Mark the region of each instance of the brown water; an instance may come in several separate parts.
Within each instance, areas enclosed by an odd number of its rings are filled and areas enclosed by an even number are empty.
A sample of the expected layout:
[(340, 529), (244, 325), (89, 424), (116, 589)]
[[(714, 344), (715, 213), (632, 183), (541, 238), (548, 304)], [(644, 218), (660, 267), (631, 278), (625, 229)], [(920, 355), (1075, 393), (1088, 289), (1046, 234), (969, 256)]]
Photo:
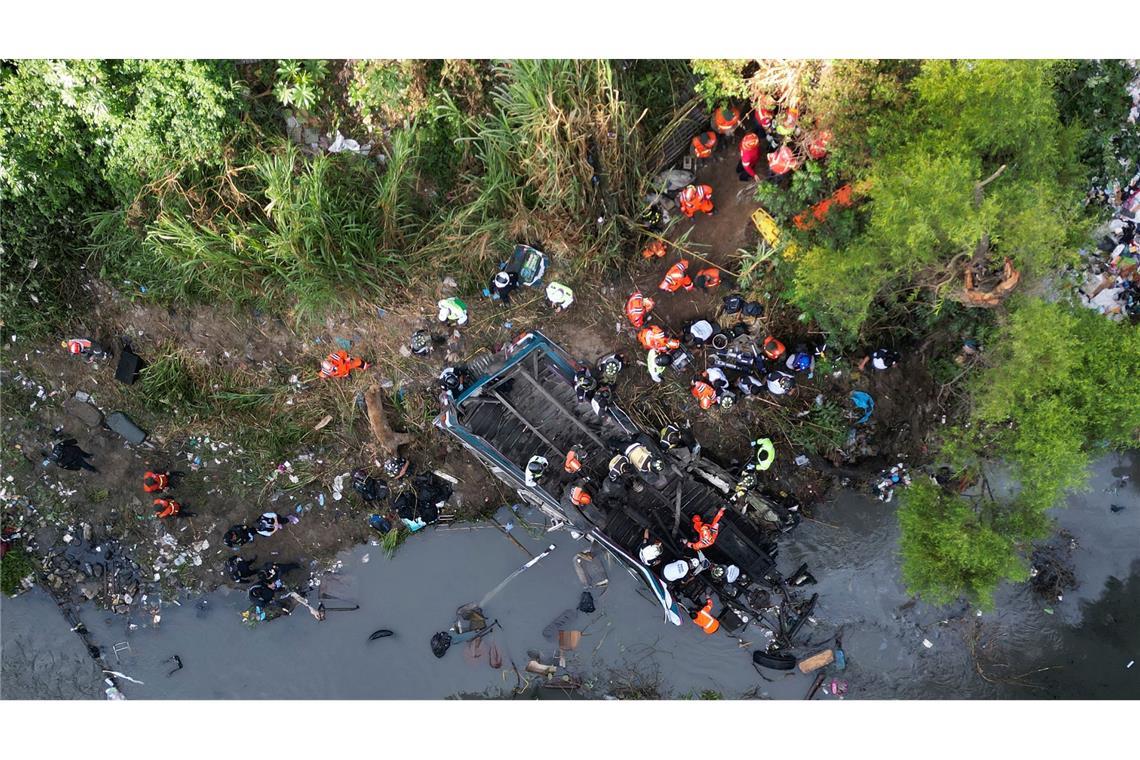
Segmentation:
[[(302, 613), (251, 629), (239, 622), (245, 594), (221, 591), (165, 609), (158, 629), (90, 608), (83, 618), (113, 667), (145, 684), (124, 684), (127, 698), (423, 698), (506, 693), (517, 683), (510, 661), (523, 670), (531, 649), (553, 658), (556, 647), (540, 633), (561, 611), (576, 607), (581, 588), (571, 562), (575, 552), (588, 547), (562, 532), (532, 536), (517, 527), (513, 534), (535, 554), (551, 542), (559, 548), (509, 583), (485, 609), (503, 625), (492, 637), (503, 653), (504, 670), (489, 669), (485, 657), (469, 662), (459, 645), (437, 660), (427, 645), (432, 632), (449, 626), (457, 606), (480, 598), (530, 558), (492, 526), (432, 530), (410, 539), (390, 561), (377, 546), (361, 546), (342, 556), (342, 574), (355, 578), (361, 610), (330, 613), (323, 624)], [(1057, 525), (1072, 532), (1081, 544), (1073, 555), (1081, 588), (1067, 594), (1051, 616), (1023, 584), (1000, 588), (995, 611), (978, 617), (970, 606), (936, 608), (911, 602), (899, 580), (894, 506), (846, 492), (789, 536), (780, 553), (784, 571), (806, 560), (819, 581), (820, 602), (805, 635), (824, 649), (841, 626), (849, 666), (840, 676), (850, 683), (849, 698), (1140, 697), (1140, 666), (1125, 667), (1140, 656), (1140, 455), (1106, 457), (1094, 467), (1091, 490), (1070, 497), (1068, 509), (1056, 511)], [(597, 697), (638, 672), (664, 694), (679, 696), (712, 689), (729, 697), (749, 693), (776, 698), (803, 698), (812, 677), (766, 672), (763, 681), (750, 665), (750, 650), (725, 634), (707, 637), (693, 625), (669, 626), (624, 569), (610, 565), (610, 590), (595, 599), (599, 611), (573, 623), (585, 634), (567, 663)], [(5, 698), (34, 693), (55, 697), (90, 698), (101, 692), (83, 672), (92, 668), (76, 638), (43, 593), (2, 602)], [(75, 675), (64, 682), (46, 673), (48, 658)], [(983, 678), (966, 643), (977, 634)], [(368, 635), (379, 627), (394, 630), (394, 637), (369, 642)], [(743, 637), (755, 645), (762, 641), (759, 630), (748, 628)], [(109, 651), (120, 640), (132, 647), (117, 658)], [(185, 668), (168, 676), (174, 654), (180, 655)], [(1126, 506), (1121, 513), (1110, 513), (1109, 503)]]

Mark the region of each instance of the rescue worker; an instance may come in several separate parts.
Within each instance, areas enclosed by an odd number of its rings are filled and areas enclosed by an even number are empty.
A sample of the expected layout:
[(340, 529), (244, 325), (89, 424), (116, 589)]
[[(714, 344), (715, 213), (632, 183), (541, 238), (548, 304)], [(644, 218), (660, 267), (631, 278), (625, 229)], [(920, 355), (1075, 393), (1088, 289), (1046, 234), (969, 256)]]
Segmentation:
[(501, 301), (504, 305), (509, 305), (511, 293), (519, 287), (519, 275), (515, 272), (509, 272), (504, 270), (495, 274), (492, 280), (490, 289), (493, 299)]
[(636, 291), (628, 299), (625, 306), (625, 315), (634, 328), (639, 329), (643, 327), (645, 319), (656, 305), (653, 299), (643, 296), (640, 291)]
[(794, 372), (806, 372), (809, 378), (813, 377), (814, 363), (814, 355), (806, 350), (806, 347), (801, 346), (797, 346), (796, 351), (788, 355), (785, 365), (788, 369)]
[(636, 441), (627, 445), (623, 453), (633, 467), (639, 472), (644, 474), (661, 472), (664, 466), (661, 459), (653, 455), (652, 451), (642, 442)]
[(719, 394), (717, 401), (719, 407), (724, 410), (731, 409), (735, 404), (735, 395), (730, 391), (726, 389), (726, 390)]
[(707, 291), (719, 286), (720, 282), (719, 270), (715, 267), (708, 267), (697, 272), (696, 276), (693, 278), (693, 282), (696, 287)]
[(525, 469), (525, 482), (527, 486), (534, 487), (538, 485), (544, 477), (549, 463), (547, 459), (540, 455), (534, 455), (529, 459)]
[(283, 587), (283, 576), (289, 572), (301, 568), (298, 563), (275, 563), (267, 563), (258, 573), (261, 582), (276, 590)]
[(608, 464), (608, 471), (607, 475), (610, 481), (618, 482), (628, 475), (630, 464), (629, 459), (623, 454), (616, 454), (610, 460)]
[(156, 493), (164, 491), (169, 487), (170, 483), (169, 474), (166, 472), (156, 472), (148, 471), (144, 474), (143, 483), (143, 489), (145, 493)]
[(711, 597), (708, 597), (705, 606), (697, 612), (691, 612), (689, 617), (703, 630), (706, 635), (711, 635), (716, 633), (720, 626), (719, 622), (711, 613), (713, 605)]
[(177, 517), (181, 511), (181, 505), (177, 501), (161, 498), (157, 498), (152, 501), (156, 519), (164, 519), (172, 517)]
[(647, 354), (647, 369), (652, 380), (656, 383), (660, 383), (665, 370), (670, 365), (671, 361), (669, 354), (655, 350), (650, 350)]
[(868, 362), (877, 370), (883, 371), (889, 369), (897, 364), (901, 359), (901, 355), (897, 352), (893, 350), (885, 348), (879, 348), (874, 351), (868, 356), (863, 358), (858, 366), (860, 370), (863, 370)]
[(583, 480), (571, 486), (569, 490), (569, 499), (571, 504), (577, 507), (583, 507), (592, 503), (592, 498), (588, 491), (585, 489)]
[(65, 348), (71, 356), (83, 356), (89, 364), (97, 360), (105, 360), (111, 358), (111, 353), (101, 345), (88, 339), (80, 338), (75, 338), (61, 341), (61, 347)]
[(72, 470), (86, 469), (95, 472), (99, 471), (92, 465), (85, 460), (92, 455), (79, 447), (75, 438), (68, 438), (55, 444), (47, 457), (63, 469)]
[(253, 529), (245, 524), (231, 526), (224, 535), (223, 541), (227, 547), (235, 550), (254, 540), (255, 536)]
[(717, 397), (716, 392), (712, 385), (698, 378), (694, 378), (691, 383), (691, 394), (697, 399), (702, 410), (708, 410), (716, 403)]
[(582, 469), (583, 463), (586, 458), (586, 452), (580, 445), (573, 445), (567, 453), (564, 462), (564, 471), (569, 474), (576, 474)]
[(753, 440), (751, 444), (753, 451), (753, 461), (748, 466), (762, 472), (768, 470), (774, 462), (776, 454), (774, 444), (770, 438), (765, 437), (760, 439)]
[(641, 344), (647, 351), (651, 350), (662, 351), (673, 351), (678, 349), (681, 345), (680, 341), (674, 338), (667, 337), (664, 331), (660, 326), (655, 325), (651, 325), (639, 331), (638, 335), (638, 339)]
[(624, 367), (623, 357), (618, 353), (611, 353), (598, 360), (597, 369), (601, 382), (611, 385), (615, 383), (619, 374)]
[(668, 582), (675, 582), (681, 580), (688, 574), (689, 568), (689, 564), (683, 560), (677, 560), (663, 567), (663, 577)]
[(743, 137), (740, 146), (740, 162), (737, 167), (738, 176), (742, 182), (759, 177), (761, 154), (760, 143), (758, 135), (750, 132)]
[(693, 515), (692, 520), (692, 527), (698, 538), (695, 542), (684, 542), (685, 546), (694, 551), (700, 552), (714, 545), (719, 531), (719, 523), (727, 507), (721, 507), (710, 523), (704, 522), (699, 514)]
[(240, 556), (232, 556), (225, 561), (226, 570), (228, 574), (234, 582), (241, 583), (247, 579), (258, 574), (252, 564), (257, 558), (255, 555), (250, 561)]
[(777, 103), (774, 97), (769, 94), (763, 94), (759, 99), (756, 108), (753, 113), (753, 120), (758, 128), (766, 132), (770, 130), (777, 110)]
[(795, 391), (795, 380), (794, 376), (779, 370), (776, 370), (769, 373), (766, 379), (766, 385), (769, 392), (773, 395), (785, 395)]
[(579, 404), (592, 399), (597, 387), (597, 382), (591, 373), (588, 366), (582, 365), (575, 371), (574, 387)]
[(687, 259), (681, 259), (670, 267), (659, 285), (659, 289), (670, 293), (674, 293), (682, 288), (688, 291), (693, 289), (693, 283), (686, 273), (689, 263)]
[(735, 133), (741, 122), (741, 114), (739, 108), (732, 106), (721, 106), (715, 110), (711, 119), (711, 123), (714, 130), (721, 136), (725, 138), (731, 137)]
[(710, 158), (717, 146), (717, 135), (712, 130), (704, 133), (694, 136), (691, 143), (691, 151), (694, 158), (698, 160), (704, 160)]
[(777, 120), (776, 131), (786, 142), (790, 139), (797, 129), (800, 113), (798, 107), (794, 106), (787, 106), (782, 112)]
[(666, 255), (666, 247), (664, 242), (660, 240), (655, 240), (642, 250), (642, 255), (644, 259), (661, 258)]
[(354, 369), (367, 369), (370, 365), (358, 357), (352, 357), (343, 349), (328, 355), (326, 359), (322, 361), (319, 375), (322, 379), (327, 378), (340, 378), (347, 377)]
[(775, 362), (779, 360), (784, 354), (786, 350), (784, 344), (772, 336), (767, 336), (762, 345), (762, 350), (765, 357), (769, 360)]
[(441, 373), (438, 378), (438, 382), (442, 390), (449, 392), (455, 395), (459, 394), (473, 379), (466, 365), (457, 367), (446, 367)]
[(269, 537), (288, 525), (299, 523), (299, 519), (294, 515), (288, 515), (283, 519), (275, 512), (269, 511), (262, 514), (259, 518), (255, 528), (258, 534), (264, 536)]
[(554, 308), (555, 312), (562, 312), (569, 308), (574, 302), (574, 297), (572, 289), (557, 282), (550, 282), (546, 289), (546, 297), (550, 305)]
[(457, 297), (449, 297), (451, 298), (441, 299), (437, 304), (439, 310), (437, 316), (438, 321), (456, 327), (464, 325), (468, 320), (468, 312), (466, 304), (462, 300)]
[(681, 212), (690, 220), (696, 213), (706, 213), (711, 215), (715, 213), (714, 204), (712, 198), (713, 191), (711, 186), (703, 184), (699, 185), (690, 184), (681, 190), (677, 197)]
[(749, 467), (743, 472), (737, 481), (731, 499), (734, 503), (745, 497), (748, 491), (755, 487), (758, 481), (754, 472), (752, 471), (750, 462)]
[(608, 410), (612, 402), (612, 387), (608, 384), (603, 383), (598, 385), (590, 401), (591, 406), (596, 415), (603, 416)]
[(723, 369), (714, 366), (707, 369), (703, 374), (706, 380), (716, 389), (718, 396), (728, 391), (731, 386)]
[(663, 551), (663, 543), (659, 540), (651, 540), (648, 528), (643, 531), (643, 539), (638, 551), (638, 555), (641, 562), (649, 567), (654, 567), (660, 564)]
[(273, 602), (275, 594), (274, 590), (268, 586), (260, 582), (250, 587), (248, 593), (248, 597), (253, 604), (261, 609)]

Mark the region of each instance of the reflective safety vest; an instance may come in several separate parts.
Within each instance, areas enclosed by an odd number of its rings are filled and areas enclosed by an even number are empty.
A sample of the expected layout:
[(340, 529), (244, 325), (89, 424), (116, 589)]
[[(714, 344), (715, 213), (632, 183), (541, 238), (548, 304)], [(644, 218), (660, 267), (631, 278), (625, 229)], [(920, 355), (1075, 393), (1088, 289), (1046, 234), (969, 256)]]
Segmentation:
[(638, 334), (639, 341), (646, 350), (667, 351), (675, 350), (680, 347), (680, 342), (675, 339), (667, 337), (661, 327), (656, 325), (652, 325), (642, 329)]
[(572, 305), (574, 298), (572, 289), (556, 282), (551, 282), (546, 289), (546, 296), (553, 306), (561, 310), (568, 308)]
[(719, 270), (714, 267), (708, 267), (697, 272), (696, 280), (704, 289), (710, 289), (718, 286), (720, 282)]
[(653, 308), (655, 304), (651, 298), (645, 298), (639, 290), (630, 296), (625, 306), (625, 314), (632, 325), (636, 328), (641, 328), (644, 323), (644, 319)]
[(690, 218), (696, 213), (711, 213), (714, 209), (712, 198), (712, 188), (708, 185), (687, 185), (678, 195), (678, 201), (682, 212), (685, 216)]
[(657, 361), (659, 354), (658, 350), (649, 350), (647, 357), (647, 366), (651, 379), (656, 383), (661, 382), (661, 378), (665, 370), (666, 366), (659, 365)]
[(326, 378), (336, 378), (347, 377), (353, 369), (361, 368), (366, 366), (360, 358), (349, 356), (346, 351), (342, 350), (329, 355), (321, 364), (320, 376)]
[(701, 627), (705, 634), (710, 635), (714, 634), (719, 629), (720, 625), (719, 621), (711, 615), (712, 606), (713, 604), (711, 598), (708, 598), (706, 604), (696, 615), (693, 619), (696, 624)]
[(695, 158), (700, 159), (704, 159), (711, 156), (716, 146), (717, 137), (715, 132), (710, 131), (693, 137), (691, 145), (692, 152)]
[(726, 508), (722, 507), (717, 513), (711, 523), (704, 523), (699, 514), (693, 515), (692, 520), (693, 529), (698, 535), (698, 541), (694, 542), (686, 542), (686, 546), (695, 551), (701, 551), (710, 547), (715, 543), (719, 530), (719, 522), (723, 515)]
[(664, 257), (666, 253), (666, 248), (664, 243), (659, 240), (655, 240), (642, 251), (643, 258), (647, 259)]
[(686, 274), (689, 263), (686, 259), (681, 259), (668, 270), (665, 275), (659, 286), (661, 290), (672, 293), (682, 288), (690, 291), (693, 287), (692, 281)]
[(716, 131), (723, 135), (728, 135), (732, 134), (740, 123), (740, 110), (734, 106), (727, 107), (720, 107), (715, 110), (713, 117), (713, 124)]
[(159, 498), (156, 498), (153, 503), (155, 512), (157, 518), (162, 519), (175, 516), (180, 512), (180, 504), (176, 501)]
[(587, 491), (583, 488), (579, 486), (572, 486), (570, 494), (570, 500), (573, 505), (578, 506), (584, 506), (591, 503), (592, 499)]
[(652, 453), (644, 444), (634, 443), (627, 447), (624, 453), (634, 467), (638, 470), (644, 472), (649, 469), (649, 464), (652, 459)]
[(712, 407), (716, 401), (716, 391), (711, 385), (701, 380), (694, 380), (692, 386), (691, 393), (698, 401), (701, 409), (706, 410)]
[(168, 487), (169, 479), (167, 474), (163, 473), (156, 473), (148, 471), (144, 474), (143, 485), (144, 492), (149, 493), (159, 492), (164, 490)]
[(784, 110), (779, 119), (776, 129), (776, 132), (786, 137), (791, 135), (795, 130), (798, 123), (799, 111), (796, 107), (789, 107)]
[(581, 470), (582, 466), (582, 462), (577, 452), (572, 447), (566, 455), (564, 465), (564, 470), (568, 473), (574, 474)]
[(753, 446), (756, 450), (755, 457), (756, 468), (761, 471), (765, 471), (770, 468), (774, 461), (776, 453), (773, 443), (770, 438), (764, 438), (753, 441)]

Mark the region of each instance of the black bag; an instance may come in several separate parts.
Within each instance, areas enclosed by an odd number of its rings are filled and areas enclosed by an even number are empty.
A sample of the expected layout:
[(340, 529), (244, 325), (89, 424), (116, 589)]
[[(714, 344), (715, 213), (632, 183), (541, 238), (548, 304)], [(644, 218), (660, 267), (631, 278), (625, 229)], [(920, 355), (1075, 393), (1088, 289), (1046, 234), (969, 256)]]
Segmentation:
[(728, 314), (734, 314), (740, 312), (744, 305), (744, 299), (742, 295), (738, 294), (733, 294), (723, 298), (723, 311)]
[(432, 653), (438, 658), (442, 658), (450, 648), (452, 639), (448, 632), (438, 632), (432, 636), (430, 644)]
[(578, 607), (578, 611), (588, 614), (595, 612), (596, 610), (592, 594), (588, 591), (583, 591), (581, 597)]
[(764, 306), (758, 302), (750, 301), (743, 305), (742, 311), (744, 315), (751, 317), (762, 317), (764, 313)]
[(115, 375), (117, 380), (128, 385), (133, 384), (137, 379), (144, 364), (141, 358), (128, 347), (124, 347), (121, 352)]

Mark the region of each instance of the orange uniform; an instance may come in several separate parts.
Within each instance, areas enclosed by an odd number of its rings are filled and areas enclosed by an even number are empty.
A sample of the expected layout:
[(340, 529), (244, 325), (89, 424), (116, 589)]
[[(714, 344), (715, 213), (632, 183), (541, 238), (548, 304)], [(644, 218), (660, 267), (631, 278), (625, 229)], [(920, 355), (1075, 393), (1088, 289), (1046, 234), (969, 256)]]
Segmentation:
[(654, 307), (655, 303), (651, 298), (644, 297), (640, 291), (636, 291), (628, 298), (625, 308), (625, 314), (630, 322), (634, 327), (639, 329), (643, 326), (645, 318)]
[(661, 290), (672, 293), (682, 288), (686, 290), (692, 290), (693, 286), (692, 280), (686, 274), (689, 263), (686, 259), (681, 259), (668, 270), (665, 275), (659, 286)]
[(161, 492), (167, 489), (169, 485), (169, 477), (167, 473), (158, 473), (147, 471), (144, 476), (143, 483), (144, 492), (149, 493)]
[(638, 339), (642, 346), (648, 351), (672, 351), (680, 348), (680, 341), (676, 339), (668, 337), (660, 326), (652, 325), (642, 329), (638, 334)]
[(708, 185), (688, 185), (679, 192), (678, 199), (681, 211), (686, 217), (691, 218), (697, 213), (713, 213), (714, 209), (712, 198), (712, 188)]
[(691, 149), (694, 157), (698, 159), (705, 159), (710, 157), (715, 149), (717, 141), (717, 136), (715, 132), (710, 131), (694, 136), (692, 140)]
[(153, 501), (156, 518), (162, 519), (177, 516), (181, 510), (181, 506), (177, 501), (165, 499), (157, 498)]
[(701, 409), (706, 410), (712, 407), (716, 402), (717, 397), (715, 389), (710, 384), (696, 378), (692, 383), (691, 393), (698, 401)]
[(719, 270), (714, 267), (708, 267), (697, 272), (694, 282), (697, 286), (707, 290), (717, 287), (720, 283)]
[(583, 488), (579, 486), (572, 486), (570, 494), (570, 500), (573, 505), (581, 507), (582, 506), (589, 505), (592, 501), (590, 494)]
[(666, 253), (665, 243), (659, 240), (655, 240), (642, 251), (643, 258), (647, 259), (664, 257)]
[(686, 546), (695, 551), (701, 551), (710, 547), (715, 543), (719, 530), (719, 522), (727, 508), (722, 507), (717, 513), (711, 523), (704, 523), (699, 514), (693, 516), (692, 521), (693, 529), (698, 535), (698, 541), (694, 542), (686, 542)]
[(724, 136), (728, 136), (734, 133), (741, 121), (741, 117), (740, 110), (734, 106), (717, 108), (713, 116), (712, 123), (715, 130)]
[(567, 452), (564, 463), (564, 469), (567, 473), (574, 474), (580, 471), (582, 467), (582, 462), (576, 450), (572, 448)]
[(349, 356), (346, 351), (341, 350), (329, 355), (321, 364), (320, 377), (325, 378), (336, 378), (347, 377), (353, 369), (367, 369), (369, 365), (359, 358)]
[(719, 629), (720, 625), (719, 621), (711, 615), (712, 606), (713, 604), (711, 598), (707, 598), (706, 605), (693, 616), (693, 621), (702, 628), (706, 635), (713, 635)]

